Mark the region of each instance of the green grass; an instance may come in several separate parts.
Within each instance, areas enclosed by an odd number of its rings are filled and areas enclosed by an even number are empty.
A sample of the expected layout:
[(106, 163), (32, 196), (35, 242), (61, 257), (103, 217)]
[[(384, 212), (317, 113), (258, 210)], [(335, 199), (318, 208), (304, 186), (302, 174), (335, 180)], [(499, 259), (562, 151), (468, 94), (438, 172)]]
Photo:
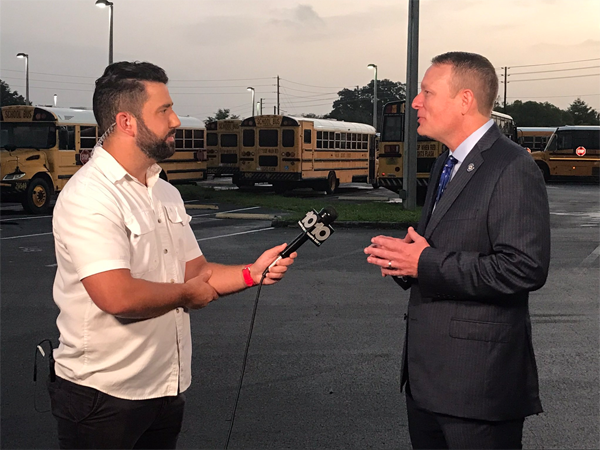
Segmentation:
[(277, 195), (271, 192), (260, 192), (233, 190), (215, 190), (193, 185), (177, 185), (184, 200), (195, 200), (203, 202), (230, 204), (240, 206), (259, 206), (272, 209), (286, 211), (290, 213), (285, 219), (296, 221), (302, 218), (308, 210), (313, 209), (319, 210), (325, 206), (332, 205), (338, 213), (337, 222), (343, 221), (350, 222), (370, 222), (393, 223), (413, 224), (418, 222), (421, 212), (421, 207), (414, 211), (405, 211), (400, 203), (388, 203), (373, 201), (348, 201), (330, 197), (326, 198), (303, 198), (292, 196)]

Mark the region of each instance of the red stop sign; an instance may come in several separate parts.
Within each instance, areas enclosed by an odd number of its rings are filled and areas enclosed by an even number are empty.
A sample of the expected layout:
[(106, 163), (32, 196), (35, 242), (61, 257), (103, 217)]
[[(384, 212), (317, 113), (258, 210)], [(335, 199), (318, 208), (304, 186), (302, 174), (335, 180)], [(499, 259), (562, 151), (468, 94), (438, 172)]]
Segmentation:
[(582, 146), (578, 146), (580, 147), (577, 147), (576, 152), (577, 156), (584, 156), (586, 153), (586, 148)]

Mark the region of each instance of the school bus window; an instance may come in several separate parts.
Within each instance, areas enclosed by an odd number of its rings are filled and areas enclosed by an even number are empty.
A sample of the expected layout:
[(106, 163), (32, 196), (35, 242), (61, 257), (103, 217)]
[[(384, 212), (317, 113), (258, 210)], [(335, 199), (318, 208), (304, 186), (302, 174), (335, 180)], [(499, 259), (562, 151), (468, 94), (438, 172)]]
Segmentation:
[(193, 130), (194, 134), (194, 148), (195, 148), (199, 149), (204, 148), (204, 131), (202, 130)]
[(232, 133), (228, 133), (226, 134), (221, 134), (221, 147), (225, 147), (229, 148), (238, 146), (238, 138), (237, 134)]
[(178, 149), (182, 149), (184, 148), (183, 143), (183, 130), (181, 129), (177, 129), (175, 135), (175, 148)]
[(306, 144), (310, 144), (312, 140), (312, 135), (311, 130), (304, 130), (304, 143)]
[(364, 150), (368, 149), (368, 134), (367, 136), (366, 134), (362, 136), (362, 149)]
[(59, 150), (75, 150), (75, 126), (60, 126), (59, 129)]
[(243, 146), (246, 147), (254, 147), (255, 143), (255, 131), (252, 129), (247, 129), (243, 130)]
[(259, 130), (259, 147), (278, 147), (278, 130)]
[(295, 134), (294, 130), (287, 129), (289, 130), (282, 130), (282, 146), (285, 147), (292, 147), (294, 146)]
[(193, 130), (189, 129), (185, 129), (184, 132), (184, 148), (189, 149), (193, 148)]
[(80, 149), (92, 149), (97, 141), (96, 130), (97, 126), (80, 126)]
[(598, 131), (590, 130), (581, 130), (574, 133), (568, 133), (572, 135), (571, 141), (571, 145), (576, 148), (579, 147), (583, 147), (587, 150), (598, 149), (600, 142), (600, 136)]
[(215, 132), (208, 132), (206, 136), (207, 144), (209, 146), (217, 146), (218, 144), (218, 134)]

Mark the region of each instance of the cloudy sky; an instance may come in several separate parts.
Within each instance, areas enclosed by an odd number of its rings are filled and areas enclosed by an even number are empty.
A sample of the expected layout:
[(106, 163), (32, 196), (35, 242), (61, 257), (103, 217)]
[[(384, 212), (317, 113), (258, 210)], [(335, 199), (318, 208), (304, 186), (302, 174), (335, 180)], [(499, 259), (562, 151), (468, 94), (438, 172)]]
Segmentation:
[[(378, 78), (405, 82), (408, 0), (114, 0), (114, 60), (148, 60), (165, 68), (171, 80), (169, 84), (177, 113), (205, 119), (219, 108), (227, 108), (243, 117), (250, 115), (251, 93), (245, 89), (250, 85), (256, 89), (256, 98), (264, 98), (264, 112), (272, 112), (276, 97), (276, 75), (281, 77), (281, 109), (288, 114), (328, 113), (339, 89), (367, 85), (374, 75), (366, 66), (371, 62), (378, 65)], [(451, 50), (471, 51), (486, 55), (497, 68), (509, 66), (508, 103), (518, 99), (550, 102), (564, 109), (578, 96), (600, 112), (600, 0), (420, 0), (420, 21), (419, 76), (423, 75), (433, 56)], [(0, 0), (0, 78), (24, 95), (25, 91), (24, 61), (15, 57), (18, 52), (28, 53), (30, 58), (30, 98), (34, 104), (51, 104), (56, 93), (59, 106), (90, 106), (94, 81), (102, 72), (108, 60), (108, 10), (94, 7), (95, 0)]]

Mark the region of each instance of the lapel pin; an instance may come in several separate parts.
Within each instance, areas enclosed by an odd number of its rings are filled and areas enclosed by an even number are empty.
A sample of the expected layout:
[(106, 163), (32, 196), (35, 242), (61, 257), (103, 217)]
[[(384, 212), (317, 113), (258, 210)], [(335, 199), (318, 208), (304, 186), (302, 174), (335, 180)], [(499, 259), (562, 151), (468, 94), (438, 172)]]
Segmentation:
[(475, 169), (475, 165), (472, 163), (470, 163), (467, 168), (467, 172), (471, 172)]

